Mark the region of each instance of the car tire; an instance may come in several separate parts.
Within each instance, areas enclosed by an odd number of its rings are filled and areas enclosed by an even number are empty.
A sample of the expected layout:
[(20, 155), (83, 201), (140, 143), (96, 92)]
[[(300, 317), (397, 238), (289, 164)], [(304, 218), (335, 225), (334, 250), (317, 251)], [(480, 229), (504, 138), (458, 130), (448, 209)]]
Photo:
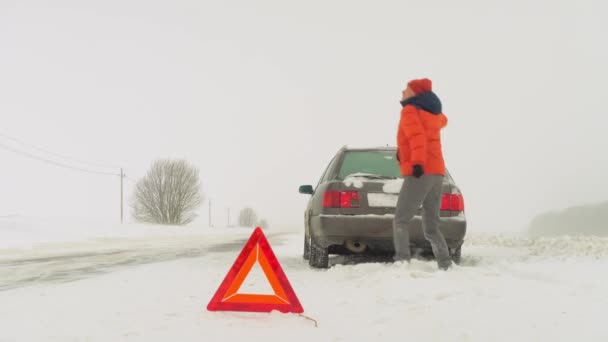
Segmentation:
[(310, 252), (309, 265), (314, 268), (325, 269), (329, 267), (329, 254), (327, 248), (323, 248), (319, 246), (313, 241), (311, 241), (310, 246)]
[(453, 262), (457, 265), (460, 265), (461, 261), (461, 246), (459, 246), (459, 247), (454, 250), (453, 250), (452, 254), (452, 258)]
[(304, 242), (304, 246), (303, 259), (305, 260), (309, 260), (310, 258), (310, 253), (311, 249), (310, 242), (310, 237), (309, 237), (305, 235)]

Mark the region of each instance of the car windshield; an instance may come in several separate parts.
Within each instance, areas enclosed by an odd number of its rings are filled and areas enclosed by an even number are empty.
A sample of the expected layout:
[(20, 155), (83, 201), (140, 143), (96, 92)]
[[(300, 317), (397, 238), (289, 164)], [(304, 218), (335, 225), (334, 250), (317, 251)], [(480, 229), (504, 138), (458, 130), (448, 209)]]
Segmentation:
[(395, 156), (395, 152), (390, 150), (379, 150), (375, 151), (350, 151), (346, 152), (339, 171), (338, 178), (340, 179), (344, 179), (349, 176), (358, 176), (372, 178), (396, 178), (400, 176), (400, 170)]

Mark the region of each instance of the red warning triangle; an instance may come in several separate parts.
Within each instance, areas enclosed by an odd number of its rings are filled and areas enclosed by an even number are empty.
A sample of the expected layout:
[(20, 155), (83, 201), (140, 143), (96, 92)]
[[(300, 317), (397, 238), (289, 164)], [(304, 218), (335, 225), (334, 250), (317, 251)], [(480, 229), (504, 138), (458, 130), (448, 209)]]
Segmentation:
[[(303, 309), (285, 274), (261, 229), (257, 227), (248, 241), (206, 308), (210, 311), (234, 311), (267, 312), (275, 310), (285, 313), (302, 313)], [(238, 291), (257, 261), (260, 265), (275, 294), (242, 294)]]

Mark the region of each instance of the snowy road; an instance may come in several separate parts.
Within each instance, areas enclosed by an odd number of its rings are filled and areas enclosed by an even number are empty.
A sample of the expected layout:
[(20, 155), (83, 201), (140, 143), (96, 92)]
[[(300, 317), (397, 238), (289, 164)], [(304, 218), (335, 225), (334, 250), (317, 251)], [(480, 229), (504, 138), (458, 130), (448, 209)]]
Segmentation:
[[(608, 240), (593, 238), (565, 238), (537, 240), (492, 235), (472, 237), (465, 244), (463, 265), (448, 272), (439, 272), (433, 262), (414, 261), (410, 264), (376, 263), (345, 263), (339, 258), (333, 258), (334, 266), (328, 270), (311, 270), (300, 257), (302, 241), (300, 234), (291, 233), (270, 235), (269, 239), (308, 316), (318, 320), (318, 328), (309, 320), (296, 315), (207, 312), (204, 308), (236, 257), (246, 237), (240, 233), (198, 239), (194, 237), (112, 241), (89, 255), (75, 255), (50, 262), (53, 276), (43, 281), (17, 276), (36, 273), (30, 267), (42, 270), (46, 261), (40, 260), (0, 266), (3, 283), (12, 288), (0, 291), (0, 341), (280, 341), (354, 341), (395, 339), (425, 341), (608, 341), (608, 327), (604, 319), (608, 301)], [(12, 268), (12, 284), (5, 280), (6, 268)], [(256, 282), (245, 282), (244, 288), (256, 288)], [(8, 253), (2, 252), (0, 258), (6, 260)], [(73, 252), (83, 252), (74, 245)]]
[[(112, 271), (118, 268), (185, 258), (201, 257), (208, 253), (227, 252), (238, 252), (247, 241), (246, 237), (235, 237), (231, 240), (211, 244), (207, 236), (190, 236), (177, 238), (127, 239), (110, 239), (96, 244), (86, 249), (81, 248), (71, 252), (61, 252), (67, 245), (58, 245), (44, 251), (34, 250), (29, 253), (20, 251), (9, 253), (0, 253), (0, 291), (47, 282), (67, 282), (82, 279)], [(72, 248), (80, 245), (69, 244)]]

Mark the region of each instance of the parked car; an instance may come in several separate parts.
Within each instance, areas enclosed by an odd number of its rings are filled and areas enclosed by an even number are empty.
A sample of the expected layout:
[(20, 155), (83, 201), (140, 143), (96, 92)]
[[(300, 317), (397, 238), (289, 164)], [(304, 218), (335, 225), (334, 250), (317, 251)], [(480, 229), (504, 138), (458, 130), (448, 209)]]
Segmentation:
[[(392, 223), (398, 195), (402, 182), (399, 166), (395, 156), (396, 148), (390, 147), (356, 149), (343, 147), (330, 162), (321, 177), (316, 187), (309, 185), (300, 186), (299, 193), (312, 195), (305, 210), (304, 258), (309, 260), (310, 267), (326, 269), (329, 265), (329, 254), (394, 254)], [(463, 195), (448, 172), (444, 180), (442, 201), (440, 214), (441, 218), (440, 229), (444, 235), (454, 261), (459, 264), (461, 257), (461, 250), (466, 232), (466, 222)], [(430, 243), (425, 239), (422, 228), (421, 207), (410, 225), (410, 243), (413, 253), (432, 253)]]

